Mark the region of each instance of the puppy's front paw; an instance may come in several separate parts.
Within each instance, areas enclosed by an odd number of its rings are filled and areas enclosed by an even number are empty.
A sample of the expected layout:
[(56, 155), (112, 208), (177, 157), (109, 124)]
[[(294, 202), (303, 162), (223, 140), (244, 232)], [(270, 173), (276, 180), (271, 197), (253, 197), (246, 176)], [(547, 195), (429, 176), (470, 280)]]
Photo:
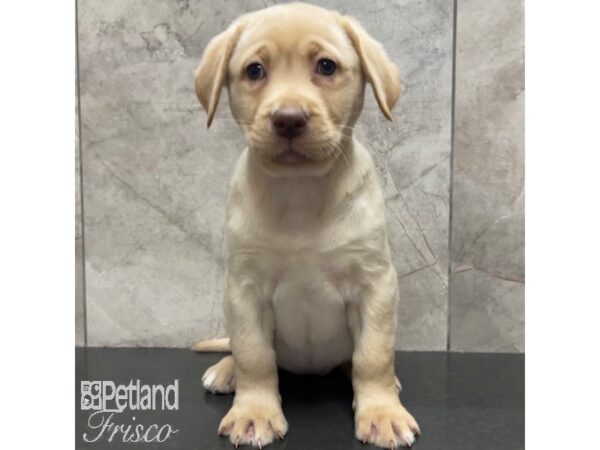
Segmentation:
[(385, 406), (371, 406), (357, 412), (355, 418), (356, 437), (363, 443), (371, 443), (380, 447), (387, 448), (396, 448), (400, 446), (406, 446), (410, 447), (415, 441), (415, 436), (420, 434), (419, 426), (413, 417), (399, 402), (397, 405)]
[(271, 443), (274, 438), (283, 439), (288, 429), (288, 425), (279, 405), (266, 405), (258, 403), (256, 404), (248, 404), (234, 405), (222, 420), (219, 426), (218, 431), (220, 435), (229, 436), (230, 440), (235, 446), (249, 444), (260, 448)]

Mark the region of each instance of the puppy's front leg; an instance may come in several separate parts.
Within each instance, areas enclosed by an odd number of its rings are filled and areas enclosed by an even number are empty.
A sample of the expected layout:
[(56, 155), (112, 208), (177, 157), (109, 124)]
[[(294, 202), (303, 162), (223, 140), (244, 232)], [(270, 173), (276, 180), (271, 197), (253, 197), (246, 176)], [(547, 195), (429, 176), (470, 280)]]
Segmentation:
[(275, 352), (273, 346), (273, 315), (271, 310), (260, 297), (259, 290), (251, 286), (244, 285), (229, 277), (224, 304), (224, 309), (229, 331), (233, 356), (235, 361), (236, 391), (233, 405), (219, 425), (219, 434), (228, 435), (234, 445), (245, 444), (261, 447), (272, 442), (275, 437), (282, 438), (287, 431), (288, 425), (282, 411), (278, 389), (278, 379)]
[(394, 448), (398, 446), (411, 446), (415, 435), (420, 433), (417, 422), (401, 403), (397, 391), (394, 368), (395, 314), (395, 301), (397, 290), (397, 280), (395, 270), (391, 267), (365, 288), (357, 309), (358, 317), (353, 328), (355, 346), (352, 358), (352, 378), (355, 400), (355, 425), (356, 437), (363, 442), (368, 442), (384, 448)]

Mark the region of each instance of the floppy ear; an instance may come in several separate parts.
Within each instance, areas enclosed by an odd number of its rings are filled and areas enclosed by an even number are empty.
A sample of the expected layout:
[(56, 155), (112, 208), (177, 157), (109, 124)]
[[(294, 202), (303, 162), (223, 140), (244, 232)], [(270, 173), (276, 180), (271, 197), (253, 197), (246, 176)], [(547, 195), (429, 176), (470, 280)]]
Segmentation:
[(349, 37), (358, 55), (362, 68), (367, 80), (372, 86), (378, 105), (385, 116), (388, 120), (392, 120), (392, 116), (391, 111), (399, 98), (401, 93), (401, 86), (398, 69), (391, 61), (380, 44), (368, 35), (366, 31), (352, 17), (342, 17), (342, 26)]
[(228, 66), (233, 50), (237, 42), (241, 29), (239, 22), (236, 22), (223, 32), (211, 40), (205, 50), (199, 66), (196, 70), (195, 75), (195, 91), (199, 100), (207, 114), (207, 127), (210, 127), (217, 107), (222, 88), (226, 82)]

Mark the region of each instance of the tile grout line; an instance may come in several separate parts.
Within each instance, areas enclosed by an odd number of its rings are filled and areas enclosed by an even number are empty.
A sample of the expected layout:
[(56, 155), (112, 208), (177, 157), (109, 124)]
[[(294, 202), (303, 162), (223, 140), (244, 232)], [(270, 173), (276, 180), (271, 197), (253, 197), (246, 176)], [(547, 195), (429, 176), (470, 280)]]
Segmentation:
[(79, 141), (78, 149), (79, 155), (79, 181), (80, 203), (81, 248), (82, 270), (81, 270), (83, 294), (83, 329), (84, 347), (88, 346), (87, 307), (87, 298), (85, 244), (84, 208), (83, 181), (82, 125), (81, 116), (81, 98), (79, 60), (79, 38), (78, 11), (79, 1), (75, 0), (75, 30), (76, 46), (75, 50), (76, 64), (76, 79), (77, 101), (77, 114)]
[(458, 0), (453, 0), (453, 26), (452, 49), (452, 65), (451, 88), (451, 131), (450, 154), (449, 194), (449, 215), (448, 238), (448, 280), (447, 303), (447, 330), (446, 351), (451, 351), (451, 290), (452, 282), (451, 278), (452, 272), (452, 231), (453, 209), (454, 166), (455, 142), (455, 121), (456, 99), (456, 69), (457, 63), (456, 59), (457, 49), (457, 20)]

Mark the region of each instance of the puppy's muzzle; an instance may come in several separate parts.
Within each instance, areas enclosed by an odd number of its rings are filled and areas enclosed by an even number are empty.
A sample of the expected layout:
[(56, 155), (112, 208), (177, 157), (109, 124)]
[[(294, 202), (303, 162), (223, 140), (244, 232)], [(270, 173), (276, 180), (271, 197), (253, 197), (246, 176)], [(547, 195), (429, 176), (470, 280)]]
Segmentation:
[(307, 128), (308, 118), (300, 107), (286, 107), (288, 106), (277, 109), (271, 118), (273, 129), (278, 136), (288, 139), (293, 139), (303, 134)]

